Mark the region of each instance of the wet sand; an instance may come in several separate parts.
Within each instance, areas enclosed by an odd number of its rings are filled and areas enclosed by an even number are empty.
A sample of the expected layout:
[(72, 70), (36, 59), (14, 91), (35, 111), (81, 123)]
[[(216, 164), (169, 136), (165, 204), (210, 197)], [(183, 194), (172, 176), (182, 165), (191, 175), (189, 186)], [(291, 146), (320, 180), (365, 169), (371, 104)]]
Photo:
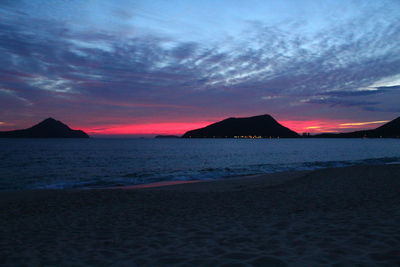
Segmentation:
[(12, 193), (0, 193), (0, 265), (5, 266), (122, 266), (331, 266), (400, 266), (400, 165), (381, 165), (377, 166), (362, 166), (254, 176), (211, 182), (190, 183), (159, 187), (131, 189), (29, 191)]

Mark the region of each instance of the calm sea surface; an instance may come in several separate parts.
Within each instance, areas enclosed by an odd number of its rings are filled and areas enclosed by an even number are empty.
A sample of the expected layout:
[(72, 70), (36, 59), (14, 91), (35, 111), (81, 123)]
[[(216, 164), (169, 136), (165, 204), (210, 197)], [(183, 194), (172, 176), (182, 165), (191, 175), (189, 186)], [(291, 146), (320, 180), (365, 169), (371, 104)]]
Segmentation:
[(231, 139), (92, 139), (0, 139), (0, 190), (4, 191), (51, 188), (91, 188), (148, 183), (169, 180), (222, 179), (234, 176), (294, 170), (306, 170), (330, 167), (367, 164), (400, 162), (400, 139)]

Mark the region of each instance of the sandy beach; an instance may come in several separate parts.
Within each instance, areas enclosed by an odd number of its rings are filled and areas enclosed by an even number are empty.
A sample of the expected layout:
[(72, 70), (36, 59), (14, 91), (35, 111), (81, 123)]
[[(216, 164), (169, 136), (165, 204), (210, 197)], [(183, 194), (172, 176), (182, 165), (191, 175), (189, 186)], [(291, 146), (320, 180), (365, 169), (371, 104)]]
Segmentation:
[(400, 266), (400, 165), (379, 165), (375, 166), (363, 166), (261, 175), (207, 182), (180, 184), (170, 186), (130, 189), (27, 191), (11, 193), (5, 192), (0, 194), (0, 265), (7, 266), (212, 266)]

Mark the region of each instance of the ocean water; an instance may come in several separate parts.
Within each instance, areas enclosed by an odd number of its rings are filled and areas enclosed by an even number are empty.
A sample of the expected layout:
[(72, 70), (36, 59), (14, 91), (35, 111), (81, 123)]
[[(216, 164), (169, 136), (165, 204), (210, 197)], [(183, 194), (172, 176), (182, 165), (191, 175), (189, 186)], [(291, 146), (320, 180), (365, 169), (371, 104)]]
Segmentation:
[(0, 139), (0, 191), (9, 191), (30, 189), (93, 188), (139, 184), (172, 180), (217, 179), (227, 179), (235, 176), (296, 170), (308, 170), (331, 167), (381, 163), (393, 163), (400, 162), (400, 139), (100, 139), (92, 138), (90, 139)]

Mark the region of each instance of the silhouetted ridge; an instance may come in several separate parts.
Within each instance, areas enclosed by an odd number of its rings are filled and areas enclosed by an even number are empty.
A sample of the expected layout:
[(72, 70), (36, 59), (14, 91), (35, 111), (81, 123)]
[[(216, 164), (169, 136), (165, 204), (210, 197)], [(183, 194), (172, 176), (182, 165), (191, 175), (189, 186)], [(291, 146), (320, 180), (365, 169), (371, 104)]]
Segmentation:
[(375, 129), (369, 130), (364, 130), (346, 133), (336, 133), (338, 134), (328, 133), (316, 135), (313, 137), (324, 138), (400, 138), (400, 117), (397, 118)]
[(397, 118), (375, 129), (375, 131), (376, 131), (389, 134), (394, 134), (392, 133), (399, 135), (400, 133), (400, 117)]
[(89, 136), (84, 132), (80, 130), (73, 130), (69, 127), (63, 123), (52, 118), (48, 118), (43, 121), (27, 129), (10, 131), (0, 132), (0, 137), (7, 138), (89, 138)]
[(214, 123), (203, 128), (192, 130), (185, 133), (182, 137), (185, 138), (252, 138), (256, 137), (260, 138), (291, 138), (300, 137), (297, 133), (281, 125), (273, 118), (269, 115), (261, 115), (257, 116), (244, 118), (229, 118), (216, 123)]

